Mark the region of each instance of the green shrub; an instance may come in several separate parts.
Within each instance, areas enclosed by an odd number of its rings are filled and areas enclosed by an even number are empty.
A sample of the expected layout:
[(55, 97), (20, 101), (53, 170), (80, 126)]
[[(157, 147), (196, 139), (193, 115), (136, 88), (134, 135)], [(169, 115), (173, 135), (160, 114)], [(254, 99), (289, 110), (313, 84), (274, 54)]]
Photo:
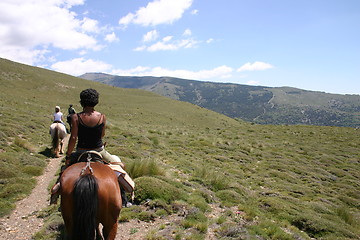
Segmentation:
[(164, 181), (154, 177), (150, 177), (144, 176), (146, 177), (140, 177), (135, 179), (136, 186), (135, 197), (135, 201), (139, 203), (145, 201), (149, 199), (161, 199), (169, 203), (175, 200), (184, 199), (187, 197), (184, 191)]
[(217, 232), (217, 236), (221, 238), (219, 239), (249, 239), (244, 237), (247, 236), (248, 236), (247, 231), (245, 228), (236, 223), (225, 223), (227, 224), (223, 224), (215, 231)]
[(227, 217), (225, 216), (221, 216), (216, 219), (216, 223), (220, 225), (224, 223), (225, 221), (226, 223)]
[(148, 208), (152, 209), (153, 210), (163, 210), (170, 214), (172, 213), (172, 209), (171, 207), (165, 200), (161, 199), (154, 199), (156, 200), (152, 200), (147, 203)]
[(154, 213), (146, 211), (143, 211), (139, 213), (138, 218), (139, 220), (147, 222), (152, 221), (156, 218), (156, 215)]
[(130, 208), (124, 208), (122, 209), (118, 220), (120, 221), (118, 222), (126, 222), (132, 219), (137, 219), (140, 213), (143, 211), (140, 206), (133, 206)]
[(16, 137), (14, 143), (18, 146), (23, 148), (31, 152), (35, 152), (36, 150), (36, 148), (29, 142), (24, 139), (23, 139)]
[(212, 191), (204, 189), (197, 189), (192, 193), (195, 195), (199, 195), (203, 198), (204, 198), (207, 203), (212, 203), (214, 200), (214, 193)]
[(144, 176), (155, 176), (164, 175), (165, 171), (161, 168), (159, 163), (158, 163), (153, 159), (148, 158), (150, 159), (136, 160), (134, 161), (128, 165), (126, 169), (130, 176), (135, 179), (136, 178)]
[[(16, 177), (16, 170), (15, 172), (13, 168), (11, 168), (12, 167), (8, 165), (8, 164), (0, 162), (0, 179), (3, 179)], [(1, 159), (0, 161), (2, 161)]]
[(23, 172), (32, 176), (38, 176), (42, 174), (43, 172), (43, 168), (38, 166), (34, 166), (28, 165), (30, 166), (25, 166), (22, 168), (22, 172)]
[(196, 194), (191, 194), (187, 200), (187, 202), (201, 210), (202, 212), (206, 212), (206, 211), (210, 210), (210, 208), (208, 204), (204, 198), (200, 195)]
[(301, 230), (305, 232), (312, 237), (320, 237), (324, 235), (329, 232), (333, 231), (333, 229), (329, 229), (329, 226), (323, 221), (319, 217), (311, 216), (307, 216), (303, 214), (300, 214), (300, 215), (296, 217), (292, 220), (292, 224), (299, 228)]
[(161, 217), (169, 215), (169, 213), (164, 209), (158, 209), (160, 210), (156, 210), (155, 213), (156, 216)]
[(229, 178), (224, 175), (224, 174), (220, 172), (214, 171), (209, 168), (209, 164), (205, 163), (199, 169), (199, 167), (194, 170), (193, 178), (192, 180), (199, 182), (208, 187), (212, 190), (215, 191), (226, 189), (228, 188), (230, 183)]
[(1, 190), (0, 194), (0, 198), (13, 198), (19, 195), (20, 194), (26, 194), (31, 192), (31, 186), (25, 185), (27, 184), (16, 183), (14, 184), (12, 184), (8, 185)]
[(206, 233), (208, 226), (208, 220), (204, 213), (202, 212), (197, 208), (191, 208), (188, 214), (182, 222), (181, 225), (185, 228), (194, 228), (198, 230), (198, 231), (202, 233)]
[(233, 190), (222, 190), (217, 192), (216, 191), (216, 196), (220, 199), (222, 204), (227, 207), (235, 206), (239, 204), (240, 203), (244, 202), (244, 197), (238, 193)]
[(344, 207), (339, 207), (336, 211), (337, 215), (342, 219), (348, 224), (353, 225), (355, 225), (356, 222), (355, 219), (349, 209), (350, 208)]
[(51, 215), (50, 217), (46, 219), (44, 224), (40, 230), (35, 235), (34, 233), (33, 239), (36, 240), (58, 239), (65, 239), (65, 226), (62, 218), (60, 213), (56, 211), (56, 213)]
[(0, 217), (1, 217), (10, 213), (13, 208), (15, 207), (15, 204), (12, 200), (11, 202), (2, 198), (0, 198)]
[(288, 240), (292, 240), (293, 238), (291, 235), (285, 232), (280, 228), (279, 224), (273, 221), (267, 221), (269, 220), (265, 221), (264, 221), (257, 225), (254, 225), (250, 227), (251, 232), (255, 235), (261, 236), (266, 239), (275, 239)]

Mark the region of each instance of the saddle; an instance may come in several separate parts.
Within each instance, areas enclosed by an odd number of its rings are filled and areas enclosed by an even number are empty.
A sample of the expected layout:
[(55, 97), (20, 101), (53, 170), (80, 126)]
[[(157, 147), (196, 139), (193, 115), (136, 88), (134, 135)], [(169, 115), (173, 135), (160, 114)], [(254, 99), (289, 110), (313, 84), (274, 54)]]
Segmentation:
[(108, 164), (104, 161), (103, 160), (101, 154), (98, 152), (93, 150), (89, 150), (82, 153), (76, 158), (76, 162), (98, 162), (106, 164)]
[(104, 164), (111, 168), (117, 174), (119, 182), (126, 192), (132, 193), (134, 192), (135, 184), (134, 182), (128, 174), (120, 165), (110, 164), (104, 161), (100, 153), (96, 151), (92, 150), (90, 150), (84, 152), (77, 157), (77, 161), (75, 162), (99, 162)]

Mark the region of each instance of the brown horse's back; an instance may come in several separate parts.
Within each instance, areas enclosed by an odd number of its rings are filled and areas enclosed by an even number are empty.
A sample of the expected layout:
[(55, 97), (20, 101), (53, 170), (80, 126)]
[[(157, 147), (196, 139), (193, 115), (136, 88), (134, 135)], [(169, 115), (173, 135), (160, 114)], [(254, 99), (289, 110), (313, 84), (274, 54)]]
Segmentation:
[[(92, 176), (95, 176), (98, 187), (98, 208), (96, 220), (99, 223), (103, 224), (103, 231), (105, 239), (115, 239), (117, 227), (117, 221), (122, 205), (118, 181), (115, 173), (107, 166), (101, 163), (91, 162), (90, 166), (93, 170)], [(74, 223), (73, 219), (74, 207), (73, 192), (75, 183), (80, 176), (82, 170), (86, 167), (86, 163), (83, 162), (74, 164), (67, 168), (63, 173), (61, 177), (61, 207), (62, 213), (67, 230), (70, 235), (73, 231), (77, 231), (73, 227)], [(89, 174), (89, 169), (86, 169), (84, 174)]]

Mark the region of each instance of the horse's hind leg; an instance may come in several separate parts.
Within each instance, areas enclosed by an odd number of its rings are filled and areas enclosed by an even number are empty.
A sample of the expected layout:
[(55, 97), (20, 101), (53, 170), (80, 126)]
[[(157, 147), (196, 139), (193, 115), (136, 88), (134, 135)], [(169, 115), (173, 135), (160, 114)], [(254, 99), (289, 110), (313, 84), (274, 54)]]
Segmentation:
[(115, 222), (107, 224), (106, 223), (103, 227), (103, 236), (105, 240), (114, 240), (116, 237), (117, 230), (118, 224), (116, 220)]
[(57, 148), (56, 146), (55, 153), (55, 157), (58, 158), (60, 157), (59, 152), (58, 146)]
[(63, 154), (63, 141), (65, 140), (61, 140), (60, 145), (60, 154)]

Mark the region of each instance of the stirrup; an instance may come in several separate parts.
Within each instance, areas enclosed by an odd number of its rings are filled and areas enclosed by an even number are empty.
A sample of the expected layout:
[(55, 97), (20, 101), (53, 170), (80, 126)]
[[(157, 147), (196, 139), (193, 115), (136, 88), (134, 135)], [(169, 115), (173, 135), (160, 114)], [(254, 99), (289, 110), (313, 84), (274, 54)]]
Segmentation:
[(51, 194), (50, 201), (50, 205), (55, 204), (57, 204), (57, 201), (59, 197), (59, 194), (55, 193), (53, 194)]

